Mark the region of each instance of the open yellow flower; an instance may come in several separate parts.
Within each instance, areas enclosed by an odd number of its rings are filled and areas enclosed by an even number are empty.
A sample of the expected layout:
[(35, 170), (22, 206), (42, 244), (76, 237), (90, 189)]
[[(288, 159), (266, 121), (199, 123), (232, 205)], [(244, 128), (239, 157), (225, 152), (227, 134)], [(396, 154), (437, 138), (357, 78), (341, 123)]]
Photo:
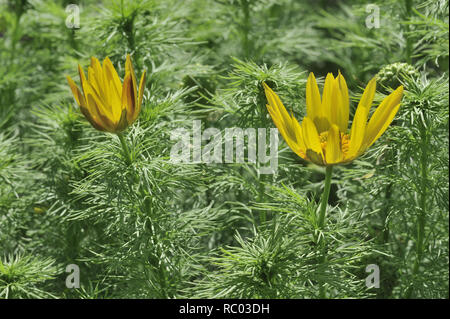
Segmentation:
[(77, 86), (71, 78), (67, 75), (67, 79), (75, 99), (79, 106), (82, 113), (96, 130), (118, 133), (122, 131), (132, 124), (137, 118), (140, 113), (144, 88), (146, 72), (142, 74), (139, 86), (139, 92), (137, 92), (137, 86), (135, 73), (133, 69), (132, 63), (129, 55), (127, 55), (125, 66), (125, 74), (123, 85), (113, 65), (108, 57), (105, 58), (102, 66), (97, 58), (91, 57), (91, 64), (88, 68), (88, 78), (86, 79), (84, 72), (79, 64), (78, 68), (82, 91)]
[(345, 79), (340, 73), (335, 78), (330, 72), (326, 78), (321, 98), (317, 83), (313, 73), (309, 74), (306, 90), (307, 115), (300, 124), (293, 115), (289, 115), (277, 94), (263, 82), (268, 103), (267, 108), (277, 128), (290, 148), (299, 156), (318, 165), (326, 166), (350, 162), (366, 151), (384, 132), (390, 124), (400, 107), (400, 102), (403, 92), (403, 86), (400, 86), (382, 101), (368, 121), (368, 117), (376, 89), (376, 78), (371, 79), (365, 89), (356, 111), (350, 131), (348, 133), (349, 109), (349, 101), (348, 90)]

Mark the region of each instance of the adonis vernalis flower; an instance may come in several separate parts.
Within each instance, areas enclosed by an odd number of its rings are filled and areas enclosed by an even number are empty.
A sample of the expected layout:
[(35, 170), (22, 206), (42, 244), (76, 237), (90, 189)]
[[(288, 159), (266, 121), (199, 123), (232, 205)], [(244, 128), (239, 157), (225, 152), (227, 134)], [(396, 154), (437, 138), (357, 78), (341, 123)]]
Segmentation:
[(345, 79), (340, 73), (335, 78), (330, 72), (326, 78), (321, 98), (317, 83), (313, 73), (309, 74), (306, 90), (307, 115), (300, 124), (294, 116), (288, 113), (277, 94), (263, 82), (268, 103), (267, 107), (272, 119), (289, 147), (299, 156), (318, 165), (326, 166), (350, 162), (366, 151), (384, 132), (390, 124), (400, 107), (400, 102), (403, 92), (403, 86), (400, 86), (382, 101), (367, 122), (376, 89), (376, 78), (371, 79), (365, 89), (356, 111), (350, 131), (348, 131), (349, 111), (349, 99), (348, 90)]
[(88, 77), (86, 78), (83, 70), (79, 64), (78, 68), (82, 91), (68, 75), (67, 79), (73, 94), (83, 114), (93, 127), (101, 131), (105, 131), (113, 133), (118, 133), (122, 131), (132, 124), (137, 118), (140, 112), (145, 82), (146, 71), (142, 74), (139, 86), (139, 93), (137, 90), (137, 83), (131, 60), (129, 55), (127, 55), (125, 66), (125, 74), (123, 85), (110, 59), (106, 57), (101, 65), (98, 59), (94, 57), (91, 58), (91, 64), (88, 68)]

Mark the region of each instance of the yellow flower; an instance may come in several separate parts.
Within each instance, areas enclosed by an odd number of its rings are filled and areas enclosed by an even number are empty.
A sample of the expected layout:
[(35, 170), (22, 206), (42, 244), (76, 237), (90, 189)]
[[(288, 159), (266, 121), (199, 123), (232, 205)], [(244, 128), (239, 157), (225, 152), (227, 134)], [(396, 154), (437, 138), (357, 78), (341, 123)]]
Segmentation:
[(268, 102), (267, 108), (277, 128), (290, 148), (299, 156), (318, 165), (326, 166), (350, 162), (366, 151), (384, 132), (390, 124), (400, 107), (400, 102), (403, 92), (403, 86), (400, 86), (382, 101), (373, 114), (368, 122), (367, 121), (374, 96), (376, 87), (376, 81), (374, 77), (367, 85), (357, 108), (350, 131), (348, 133), (349, 109), (349, 101), (348, 90), (345, 79), (340, 73), (336, 78), (330, 73), (326, 76), (322, 97), (320, 95), (316, 80), (313, 73), (309, 74), (306, 90), (306, 96), (307, 114), (301, 124), (290, 114), (286, 110), (277, 94), (264, 83), (265, 92)]
[(88, 78), (86, 79), (84, 72), (79, 64), (78, 68), (82, 91), (81, 92), (77, 86), (71, 78), (67, 75), (67, 79), (75, 99), (79, 106), (82, 113), (96, 130), (118, 133), (122, 131), (132, 124), (137, 118), (140, 113), (144, 88), (146, 71), (143, 72), (140, 82), (138, 96), (136, 79), (131, 60), (129, 55), (127, 55), (125, 66), (125, 74), (123, 85), (113, 65), (108, 57), (105, 58), (102, 66), (97, 58), (91, 57), (91, 64), (88, 68)]

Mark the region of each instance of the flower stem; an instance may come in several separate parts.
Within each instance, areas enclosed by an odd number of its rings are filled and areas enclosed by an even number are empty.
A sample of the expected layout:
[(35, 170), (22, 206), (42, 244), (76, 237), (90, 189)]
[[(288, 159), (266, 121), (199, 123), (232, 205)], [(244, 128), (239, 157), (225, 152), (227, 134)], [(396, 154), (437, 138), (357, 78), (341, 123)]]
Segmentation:
[[(423, 259), (424, 248), (426, 219), (428, 190), (427, 192), (428, 171), (427, 173), (428, 165), (428, 145), (430, 144), (430, 140), (426, 123), (422, 123), (420, 127), (421, 152), (420, 163), (420, 182), (419, 207), (416, 224), (416, 259), (412, 270), (413, 278), (414, 278), (419, 274), (419, 270)], [(413, 293), (414, 293), (412, 284), (407, 290), (405, 294), (408, 299), (412, 297)]]
[(426, 130), (425, 126), (421, 128), (421, 177), (420, 208), (418, 217), (417, 222), (417, 242), (416, 253), (417, 255), (416, 264), (414, 268), (414, 273), (417, 274), (419, 266), (422, 260), (424, 246), (425, 230), (425, 220), (427, 208), (427, 182), (428, 176), (427, 172), (428, 160), (428, 155), (427, 146), (429, 145), (429, 141)]
[(325, 184), (324, 189), (321, 200), (319, 215), (318, 225), (319, 229), (323, 228), (325, 223), (326, 211), (331, 185), (331, 179), (333, 166), (327, 166), (326, 169)]
[[(326, 210), (328, 203), (329, 195), (331, 186), (331, 182), (332, 172), (333, 166), (327, 166), (326, 169), (325, 183), (320, 205), (319, 217), (318, 222), (318, 226), (319, 230), (323, 229), (325, 225)], [(326, 247), (325, 238), (323, 237), (319, 242), (321, 247), (321, 251), (320, 264), (323, 265), (326, 263), (326, 257), (327, 251)], [(319, 298), (324, 299), (326, 298), (326, 288), (324, 283), (320, 282), (319, 294)]]
[(131, 154), (127, 144), (124, 137), (122, 133), (117, 133), (117, 135), (120, 141), (124, 152), (126, 164), (129, 165), (127, 166), (131, 165), (132, 161)]

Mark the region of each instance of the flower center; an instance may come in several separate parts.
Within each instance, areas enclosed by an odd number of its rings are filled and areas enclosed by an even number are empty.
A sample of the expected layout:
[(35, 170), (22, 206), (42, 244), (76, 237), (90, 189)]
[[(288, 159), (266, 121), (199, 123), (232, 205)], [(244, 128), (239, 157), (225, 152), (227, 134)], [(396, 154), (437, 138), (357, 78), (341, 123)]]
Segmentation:
[[(340, 135), (340, 148), (344, 155), (348, 152), (349, 148), (349, 134), (346, 134), (341, 132)], [(328, 131), (324, 131), (319, 135), (322, 150), (325, 154), (326, 150), (328, 134)]]

